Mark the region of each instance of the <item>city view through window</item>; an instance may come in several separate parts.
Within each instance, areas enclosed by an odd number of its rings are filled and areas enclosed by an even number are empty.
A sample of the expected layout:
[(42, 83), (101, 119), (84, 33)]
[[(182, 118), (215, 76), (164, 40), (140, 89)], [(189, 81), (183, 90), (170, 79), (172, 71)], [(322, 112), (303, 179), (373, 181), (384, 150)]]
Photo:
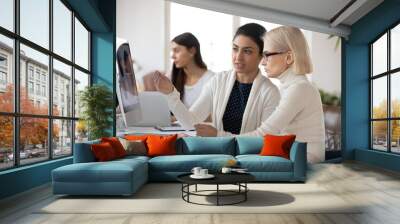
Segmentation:
[(377, 150), (398, 153), (400, 153), (400, 74), (400, 25), (398, 25), (389, 30), (371, 44), (370, 48), (371, 54), (371, 114), (371, 130), (372, 134), (371, 139), (372, 148)]
[[(90, 33), (69, 7), (59, 0), (44, 0), (21, 0), (19, 9), (20, 19), (19, 29), (15, 29), (14, 20), (14, 0), (1, 0), (0, 5), (0, 159), (0, 170), (47, 160), (72, 155), (73, 141), (87, 140), (85, 123), (78, 120), (80, 115), (79, 100), (79, 92), (89, 85), (90, 75), (89, 65)], [(48, 12), (52, 10), (53, 17), (49, 19), (49, 13), (34, 13), (38, 12)], [(48, 38), (52, 32), (52, 40)], [(72, 46), (75, 39), (75, 48)], [(15, 30), (21, 30), (17, 34)], [(20, 50), (16, 53), (16, 49)]]

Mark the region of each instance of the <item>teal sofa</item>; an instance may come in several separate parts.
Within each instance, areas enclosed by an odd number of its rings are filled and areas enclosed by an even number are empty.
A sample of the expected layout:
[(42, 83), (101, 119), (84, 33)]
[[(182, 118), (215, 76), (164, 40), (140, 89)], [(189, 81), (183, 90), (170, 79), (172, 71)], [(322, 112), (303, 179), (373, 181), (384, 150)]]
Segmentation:
[(290, 159), (272, 156), (258, 156), (263, 145), (263, 137), (217, 137), (213, 138), (195, 137), (186, 137), (178, 140), (176, 145), (177, 155), (152, 157), (140, 156), (128, 156), (121, 159), (105, 162), (96, 162), (89, 145), (99, 142), (95, 141), (75, 144), (74, 157), (74, 163), (52, 170), (52, 185), (54, 194), (81, 195), (132, 195), (142, 186), (149, 181), (153, 182), (176, 181), (176, 177), (181, 174), (190, 172), (192, 168), (198, 166), (209, 169), (210, 172), (218, 172), (228, 161), (233, 159), (237, 161), (240, 167), (247, 168), (250, 173), (254, 175), (257, 182), (305, 182), (306, 178), (307, 159), (306, 154), (306, 144), (297, 142), (293, 143), (290, 153)]

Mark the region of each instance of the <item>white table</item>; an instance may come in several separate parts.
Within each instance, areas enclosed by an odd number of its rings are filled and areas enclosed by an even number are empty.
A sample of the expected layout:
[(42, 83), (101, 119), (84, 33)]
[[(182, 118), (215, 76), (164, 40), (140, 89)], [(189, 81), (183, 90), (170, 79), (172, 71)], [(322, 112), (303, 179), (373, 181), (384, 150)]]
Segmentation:
[(181, 134), (185, 134), (191, 136), (196, 136), (196, 131), (161, 131), (153, 127), (128, 127), (128, 128), (117, 130), (117, 136), (121, 137), (128, 134), (131, 135), (138, 135), (153, 134), (162, 135)]

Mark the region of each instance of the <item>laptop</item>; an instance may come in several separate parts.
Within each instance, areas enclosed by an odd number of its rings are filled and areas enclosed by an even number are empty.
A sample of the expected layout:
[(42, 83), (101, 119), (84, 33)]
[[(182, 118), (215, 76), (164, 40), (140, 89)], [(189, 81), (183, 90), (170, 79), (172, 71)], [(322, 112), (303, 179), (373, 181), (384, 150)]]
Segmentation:
[(139, 95), (139, 100), (141, 111), (141, 119), (139, 120), (134, 117), (129, 116), (132, 114), (126, 114), (127, 124), (128, 122), (128, 127), (154, 127), (159, 130), (167, 132), (170, 131), (190, 131), (185, 129), (177, 122), (171, 122), (171, 114), (168, 105), (166, 97), (162, 93), (158, 92), (140, 92)]

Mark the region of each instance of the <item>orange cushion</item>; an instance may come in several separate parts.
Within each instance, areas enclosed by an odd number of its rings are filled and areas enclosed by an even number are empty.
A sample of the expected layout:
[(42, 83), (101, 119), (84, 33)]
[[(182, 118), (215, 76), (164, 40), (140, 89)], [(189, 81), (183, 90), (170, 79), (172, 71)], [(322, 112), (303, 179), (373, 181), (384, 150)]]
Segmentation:
[(140, 140), (144, 142), (147, 140), (148, 136), (151, 136), (149, 135), (126, 135), (123, 137), (127, 140), (134, 141)]
[(176, 154), (176, 150), (175, 145), (177, 139), (177, 135), (164, 136), (150, 135), (152, 136), (148, 136), (147, 140), (148, 152), (148, 156), (155, 157), (153, 156), (170, 155), (174, 155)]
[(126, 155), (126, 151), (121, 143), (118, 138), (114, 137), (103, 137), (101, 140), (101, 142), (106, 142), (110, 143), (114, 151), (117, 158), (125, 157)]
[(117, 158), (117, 157), (114, 150), (109, 142), (104, 142), (97, 144), (93, 144), (91, 145), (91, 149), (97, 161), (107, 161), (112, 160)]
[(292, 145), (295, 140), (296, 136), (295, 135), (279, 136), (269, 135), (265, 135), (264, 138), (264, 144), (262, 149), (260, 153), (260, 155), (265, 156), (278, 156), (283, 157), (289, 159), (290, 157), (290, 150)]

